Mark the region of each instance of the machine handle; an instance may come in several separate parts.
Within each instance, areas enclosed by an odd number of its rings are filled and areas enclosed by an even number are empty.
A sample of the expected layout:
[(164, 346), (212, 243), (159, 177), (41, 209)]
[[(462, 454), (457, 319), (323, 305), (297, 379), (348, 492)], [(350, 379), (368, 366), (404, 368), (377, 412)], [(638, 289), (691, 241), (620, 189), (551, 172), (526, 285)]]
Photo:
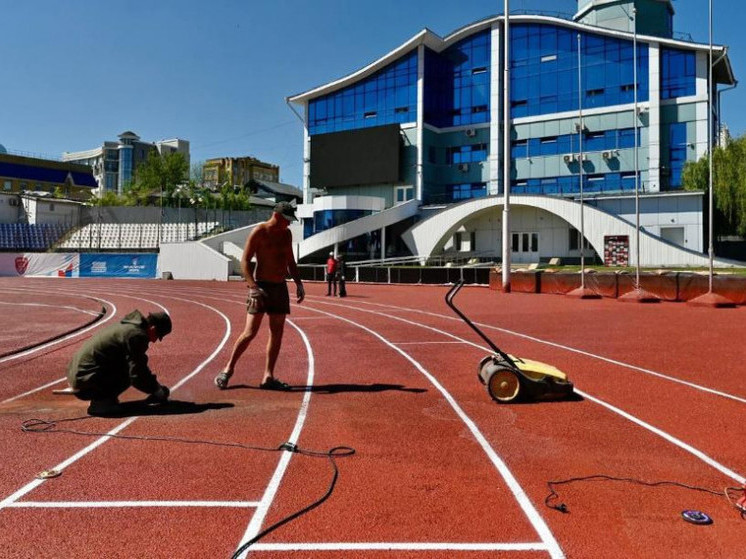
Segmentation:
[(488, 344), (493, 349), (495, 353), (499, 355), (508, 363), (514, 367), (516, 366), (513, 360), (505, 353), (491, 340), (461, 311), (457, 308), (453, 302), (453, 300), (458, 292), (464, 286), (464, 281), (459, 278), (449, 290), (445, 296), (445, 300), (448, 306)]

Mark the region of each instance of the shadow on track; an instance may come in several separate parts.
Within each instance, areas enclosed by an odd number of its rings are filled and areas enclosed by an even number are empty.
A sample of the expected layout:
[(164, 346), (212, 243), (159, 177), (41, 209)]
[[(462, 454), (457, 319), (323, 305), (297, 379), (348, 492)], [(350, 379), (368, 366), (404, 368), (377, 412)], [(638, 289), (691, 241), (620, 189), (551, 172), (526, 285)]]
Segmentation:
[[(339, 384), (312, 385), (310, 386), (291, 386), (286, 390), (270, 390), (276, 392), (310, 392), (320, 394), (333, 394), (347, 392), (354, 392), (369, 393), (389, 391), (397, 391), (415, 393), (422, 393), (427, 391), (427, 389), (421, 388), (411, 388), (396, 384), (383, 384), (379, 383), (369, 384)], [(231, 385), (224, 390), (249, 389), (270, 391), (259, 387), (243, 384)]]
[(232, 403), (197, 403), (184, 401), (172, 400), (159, 404), (153, 404), (146, 399), (121, 403), (114, 409), (105, 413), (96, 414), (96, 417), (119, 418), (138, 416), (173, 415), (182, 415), (202, 413), (208, 410), (213, 410), (234, 407)]

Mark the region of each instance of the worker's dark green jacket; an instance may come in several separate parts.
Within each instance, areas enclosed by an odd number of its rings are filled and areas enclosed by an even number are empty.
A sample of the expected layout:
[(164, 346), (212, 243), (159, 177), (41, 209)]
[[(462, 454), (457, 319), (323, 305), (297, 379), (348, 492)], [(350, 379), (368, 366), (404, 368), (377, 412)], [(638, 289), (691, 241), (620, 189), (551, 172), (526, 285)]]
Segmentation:
[(148, 367), (148, 358), (146, 354), (149, 344), (149, 338), (147, 332), (148, 321), (139, 311), (135, 310), (124, 317), (120, 323), (107, 327), (86, 341), (74, 356), (68, 367), (68, 381), (73, 389), (88, 390), (93, 383), (102, 382), (101, 377), (112, 375), (124, 379), (128, 378), (130, 385), (148, 394), (155, 392), (159, 386), (155, 376)]

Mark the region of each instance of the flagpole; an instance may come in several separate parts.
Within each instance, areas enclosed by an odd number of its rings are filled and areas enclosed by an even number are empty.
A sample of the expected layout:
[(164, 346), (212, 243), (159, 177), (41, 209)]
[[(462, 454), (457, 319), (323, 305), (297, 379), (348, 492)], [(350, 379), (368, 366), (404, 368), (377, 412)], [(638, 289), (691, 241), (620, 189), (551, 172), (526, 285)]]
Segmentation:
[(637, 9), (633, 6), (632, 10), (633, 16), (633, 71), (634, 93), (634, 112), (633, 116), (635, 137), (634, 142), (635, 186), (635, 202), (636, 224), (635, 259), (636, 270), (635, 283), (635, 289), (640, 291), (640, 211), (639, 188), (639, 161), (638, 120), (639, 116), (638, 103), (637, 48), (637, 42), (636, 19)]
[(713, 23), (712, 0), (709, 0), (709, 48), (708, 55), (709, 65), (708, 92), (708, 117), (707, 121), (708, 129), (707, 133), (708, 143), (709, 175), (708, 194), (709, 206), (708, 210), (709, 244), (708, 248), (709, 258), (709, 288), (708, 293), (713, 293), (714, 257), (714, 246), (713, 207), (714, 203), (713, 188), (713, 181), (714, 171), (713, 167), (712, 114), (713, 108), (712, 104), (713, 78)]
[(503, 89), (503, 184), (504, 199), (502, 231), (502, 291), (508, 294), (511, 290), (511, 236), (510, 213), (510, 180), (511, 154), (510, 145), (511, 133), (510, 102), (510, 84), (509, 79), (510, 51), (509, 16), (509, 0), (504, 0), (504, 36)]
[(582, 84), (582, 66), (581, 43), (581, 34), (577, 33), (578, 60), (578, 92), (579, 114), (578, 132), (579, 152), (578, 162), (579, 166), (580, 211), (580, 246), (581, 268), (581, 289), (585, 291), (585, 263), (584, 252), (585, 240), (584, 217), (584, 188), (583, 181), (584, 177), (583, 156), (583, 128), (582, 95), (583, 91)]

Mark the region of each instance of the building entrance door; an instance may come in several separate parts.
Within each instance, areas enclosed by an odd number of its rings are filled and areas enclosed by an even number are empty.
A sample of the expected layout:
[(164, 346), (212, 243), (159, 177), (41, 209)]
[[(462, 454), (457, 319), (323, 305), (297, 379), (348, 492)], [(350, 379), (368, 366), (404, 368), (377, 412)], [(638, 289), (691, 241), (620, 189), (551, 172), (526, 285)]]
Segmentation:
[(511, 261), (518, 263), (539, 263), (539, 232), (513, 232), (512, 235)]

